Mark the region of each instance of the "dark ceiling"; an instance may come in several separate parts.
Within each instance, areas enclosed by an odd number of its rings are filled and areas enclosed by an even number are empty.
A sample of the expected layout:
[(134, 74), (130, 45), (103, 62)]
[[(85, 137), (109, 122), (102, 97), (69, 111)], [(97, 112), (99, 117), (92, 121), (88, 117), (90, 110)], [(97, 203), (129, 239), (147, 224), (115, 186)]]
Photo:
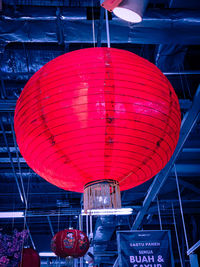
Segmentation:
[[(186, 254), (187, 248), (184, 238), (175, 177), (176, 171), (179, 182), (189, 244), (189, 248), (200, 239), (200, 182), (200, 87), (198, 88), (200, 81), (200, 0), (150, 0), (142, 23), (136, 24), (125, 22), (110, 14), (109, 19), (111, 46), (131, 51), (147, 59), (155, 64), (161, 69), (171, 82), (179, 98), (183, 120), (181, 130), (180, 139), (174, 155), (168, 165), (154, 178), (142, 185), (122, 193), (122, 207), (133, 207), (133, 214), (129, 216), (108, 216), (92, 217), (92, 223), (93, 239), (91, 245), (96, 263), (100, 266), (112, 266), (117, 258), (116, 229), (160, 229), (160, 223), (158, 214), (159, 206), (163, 229), (171, 230), (176, 267), (180, 265), (172, 214), (172, 203), (174, 206), (182, 256), (185, 266), (189, 266), (189, 259)], [(30, 230), (30, 236), (29, 243), (36, 247), (39, 252), (50, 251), (50, 243), (53, 233), (70, 226), (77, 228), (82, 218), (84, 231), (86, 231), (86, 218), (79, 216), (82, 205), (82, 195), (78, 193), (68, 192), (51, 185), (32, 171), (21, 156), (15, 140), (15, 134), (13, 128), (13, 116), (16, 102), (27, 80), (41, 67), (46, 63), (61, 54), (81, 48), (97, 46), (107, 46), (105, 19), (99, 1), (93, 0), (0, 0), (0, 127), (0, 195), (1, 211), (26, 211), (26, 218), (4, 219), (0, 218), (0, 228), (9, 233), (14, 229), (22, 230), (25, 224)], [(57, 266), (54, 258), (42, 258), (42, 266)]]

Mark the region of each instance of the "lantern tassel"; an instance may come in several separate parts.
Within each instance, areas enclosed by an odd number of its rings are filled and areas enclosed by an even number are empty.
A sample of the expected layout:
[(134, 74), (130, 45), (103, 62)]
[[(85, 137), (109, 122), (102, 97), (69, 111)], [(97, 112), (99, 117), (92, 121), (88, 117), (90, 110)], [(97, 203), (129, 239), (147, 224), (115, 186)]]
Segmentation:
[(120, 193), (119, 184), (117, 181), (113, 180), (99, 180), (92, 182), (85, 185), (84, 190), (84, 212), (90, 215), (90, 211), (96, 209), (120, 209), (121, 207), (121, 197)]

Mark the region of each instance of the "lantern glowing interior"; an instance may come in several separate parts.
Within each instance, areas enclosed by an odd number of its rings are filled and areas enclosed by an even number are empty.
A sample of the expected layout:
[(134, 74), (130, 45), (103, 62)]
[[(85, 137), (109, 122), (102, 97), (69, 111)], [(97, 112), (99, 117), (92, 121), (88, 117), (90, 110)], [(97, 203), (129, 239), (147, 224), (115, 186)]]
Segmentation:
[(21, 261), (18, 266), (19, 267), (40, 267), (40, 259), (39, 255), (36, 250), (35, 250), (31, 248), (23, 248), (22, 254)]
[[(68, 53), (53, 60), (40, 69), (27, 83), (18, 100), (15, 113), (15, 128), (18, 145), (23, 156), (31, 168), (42, 177), (51, 183), (64, 189), (83, 193), (84, 186), (95, 181), (115, 180), (119, 186), (120, 190), (125, 190), (141, 184), (154, 176), (166, 165), (172, 155), (178, 140), (180, 128), (180, 109), (177, 96), (170, 83), (157, 67), (141, 57), (127, 51), (110, 48), (89, 48)], [(113, 190), (103, 188), (109, 192)]]
[(79, 230), (73, 229), (65, 229), (55, 234), (51, 242), (51, 247), (53, 252), (58, 256), (62, 258), (68, 258), (69, 261), (71, 259), (67, 257), (71, 257), (76, 258), (84, 256), (87, 251), (89, 248), (89, 241), (87, 235), (83, 232)]

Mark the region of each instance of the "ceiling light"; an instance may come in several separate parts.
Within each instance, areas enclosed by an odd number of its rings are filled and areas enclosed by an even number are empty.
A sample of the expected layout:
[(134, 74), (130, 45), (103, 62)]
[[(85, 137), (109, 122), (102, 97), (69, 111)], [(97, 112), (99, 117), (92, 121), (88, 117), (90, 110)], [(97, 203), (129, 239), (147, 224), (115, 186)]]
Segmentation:
[(44, 257), (56, 257), (55, 253), (51, 252), (41, 252), (40, 251), (39, 256)]
[(95, 209), (87, 210), (87, 213), (84, 212), (84, 210), (82, 210), (82, 215), (128, 215), (132, 214), (133, 210), (132, 208), (122, 208), (118, 209)]
[(142, 21), (143, 14), (148, 2), (148, 0), (123, 0), (120, 4), (113, 9), (113, 13), (118, 17), (126, 21), (134, 23), (138, 23)]
[(0, 212), (0, 218), (23, 218), (24, 216), (24, 212)]

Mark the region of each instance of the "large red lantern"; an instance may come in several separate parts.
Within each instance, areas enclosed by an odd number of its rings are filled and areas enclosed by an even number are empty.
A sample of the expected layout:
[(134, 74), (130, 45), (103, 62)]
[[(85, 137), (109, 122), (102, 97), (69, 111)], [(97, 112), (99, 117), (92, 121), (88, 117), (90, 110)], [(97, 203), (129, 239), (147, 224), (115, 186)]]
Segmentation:
[(20, 263), (19, 266), (20, 267), (40, 267), (40, 259), (39, 255), (34, 249), (30, 248), (23, 248), (22, 254), (22, 258)]
[(85, 233), (79, 230), (73, 229), (65, 229), (56, 233), (52, 240), (51, 245), (52, 251), (58, 256), (63, 258), (70, 257), (76, 258), (84, 256), (87, 251), (89, 248), (89, 242), (88, 238)]
[[(178, 140), (181, 120), (179, 102), (174, 90), (167, 79), (156, 66), (144, 59), (128, 51), (110, 48), (90, 48), (67, 53), (51, 61), (41, 68), (27, 83), (18, 100), (15, 113), (15, 130), (20, 151), (30, 167), (37, 173), (51, 183), (64, 189), (82, 193), (85, 185), (85, 202), (89, 208), (91, 197), (98, 196), (99, 201), (97, 207), (104, 206), (104, 202), (108, 201), (108, 207), (113, 207), (112, 201), (118, 202), (119, 196), (119, 190), (125, 190), (136, 186), (150, 179), (164, 167), (172, 155)], [(106, 199), (108, 190), (112, 199)]]

